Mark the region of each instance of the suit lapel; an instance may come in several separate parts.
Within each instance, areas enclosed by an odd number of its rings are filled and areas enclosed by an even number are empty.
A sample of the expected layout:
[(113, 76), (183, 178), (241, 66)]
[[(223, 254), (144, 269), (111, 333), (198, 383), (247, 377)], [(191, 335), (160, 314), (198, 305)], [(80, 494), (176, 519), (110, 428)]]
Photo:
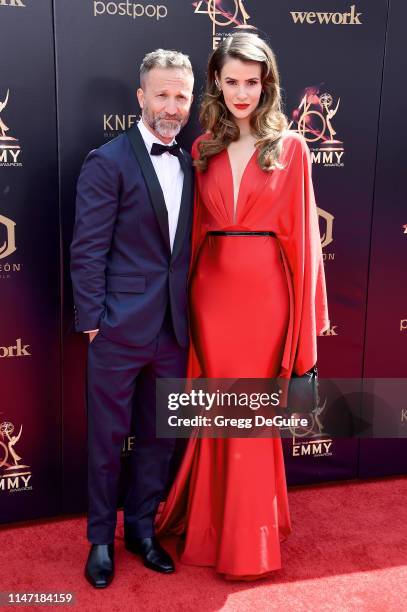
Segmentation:
[(150, 195), (151, 202), (156, 215), (163, 238), (169, 252), (171, 251), (170, 245), (168, 219), (168, 214), (162, 190), (159, 181), (139, 129), (136, 125), (126, 132), (130, 141), (132, 148), (140, 166), (143, 175)]
[(190, 216), (192, 212), (192, 199), (193, 177), (193, 172), (191, 164), (184, 151), (181, 148), (181, 155), (179, 159), (184, 176), (182, 193), (177, 227), (173, 247), (172, 258), (174, 261), (182, 247), (186, 232), (188, 229)]

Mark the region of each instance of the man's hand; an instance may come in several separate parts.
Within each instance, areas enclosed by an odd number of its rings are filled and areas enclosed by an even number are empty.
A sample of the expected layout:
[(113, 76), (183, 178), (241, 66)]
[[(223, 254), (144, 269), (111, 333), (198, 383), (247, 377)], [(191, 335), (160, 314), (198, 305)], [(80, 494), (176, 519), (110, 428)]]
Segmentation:
[(99, 331), (100, 330), (94, 330), (96, 331), (91, 331), (87, 332), (88, 334), (89, 339), (89, 343), (92, 343), (94, 339), (97, 335)]

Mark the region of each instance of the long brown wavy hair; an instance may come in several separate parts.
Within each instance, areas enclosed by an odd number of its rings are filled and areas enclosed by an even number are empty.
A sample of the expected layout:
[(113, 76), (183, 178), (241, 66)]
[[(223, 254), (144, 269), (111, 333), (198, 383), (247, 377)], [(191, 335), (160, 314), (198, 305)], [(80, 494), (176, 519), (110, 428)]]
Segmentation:
[(253, 61), (261, 63), (261, 72), (262, 92), (258, 106), (250, 117), (250, 124), (253, 132), (257, 137), (256, 146), (259, 152), (258, 159), (259, 164), (263, 170), (268, 171), (281, 167), (278, 161), (281, 150), (282, 132), (287, 128), (287, 120), (281, 109), (280, 80), (275, 55), (266, 42), (253, 33), (237, 33), (225, 39), (212, 53), (208, 63), (206, 88), (201, 105), (199, 117), (202, 127), (210, 136), (201, 141), (198, 146), (200, 157), (194, 162), (199, 171), (206, 171), (209, 158), (227, 148), (230, 143), (239, 139), (240, 131), (224, 101), (223, 95), (216, 84), (216, 74), (220, 75), (222, 69), (227, 59), (232, 58), (238, 59), (244, 62)]

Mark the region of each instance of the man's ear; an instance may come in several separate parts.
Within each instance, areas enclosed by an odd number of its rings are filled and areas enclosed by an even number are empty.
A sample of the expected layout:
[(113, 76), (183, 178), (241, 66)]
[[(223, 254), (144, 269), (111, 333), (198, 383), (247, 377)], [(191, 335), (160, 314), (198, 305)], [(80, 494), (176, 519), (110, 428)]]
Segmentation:
[(141, 109), (143, 109), (144, 103), (144, 90), (143, 92), (142, 88), (138, 88), (136, 93), (138, 101), (139, 104)]

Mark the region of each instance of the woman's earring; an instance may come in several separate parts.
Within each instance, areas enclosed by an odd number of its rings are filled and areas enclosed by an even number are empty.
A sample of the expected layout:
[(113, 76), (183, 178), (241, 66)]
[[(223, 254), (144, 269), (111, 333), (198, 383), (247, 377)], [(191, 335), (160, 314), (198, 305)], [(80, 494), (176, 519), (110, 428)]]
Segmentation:
[(219, 92), (223, 91), (222, 90), (220, 85), (218, 81), (216, 80), (215, 79), (215, 84)]

